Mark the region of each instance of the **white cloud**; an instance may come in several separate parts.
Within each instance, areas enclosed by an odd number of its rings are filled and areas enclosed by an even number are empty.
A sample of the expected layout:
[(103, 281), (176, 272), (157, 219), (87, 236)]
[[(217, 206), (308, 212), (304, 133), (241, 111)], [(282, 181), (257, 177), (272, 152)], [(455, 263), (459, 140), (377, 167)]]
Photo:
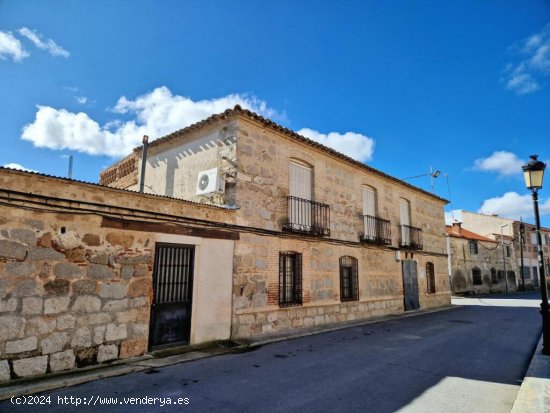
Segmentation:
[(351, 132), (347, 132), (343, 134), (336, 132), (331, 132), (327, 134), (324, 134), (312, 129), (304, 128), (296, 132), (299, 134), (320, 143), (359, 161), (368, 161), (372, 159), (375, 143), (374, 139), (362, 134)]
[(35, 30), (29, 29), (25, 27), (19, 29), (19, 33), (23, 36), (30, 40), (37, 48), (48, 51), (51, 55), (64, 57), (66, 58), (70, 56), (69, 52), (61, 46), (57, 45), (55, 41), (51, 39), (47, 39), (46, 41), (42, 40), (43, 36)]
[(27, 168), (19, 164), (15, 163), (10, 163), (3, 165), (4, 166), (2, 167), (14, 169), (31, 172), (37, 172), (37, 171)]
[(88, 98), (84, 96), (74, 96), (74, 97), (78, 104), (84, 105), (88, 102)]
[[(492, 214), (498, 214), (499, 216), (506, 217), (518, 220), (521, 217), (525, 218), (532, 217), (534, 213), (532, 199), (530, 194), (520, 195), (515, 192), (508, 192), (503, 195), (504, 196), (491, 198), (484, 201), (478, 211), (480, 213), (491, 215)], [(541, 215), (546, 215), (550, 214), (550, 198), (539, 201), (539, 211)]]
[(76, 113), (47, 106), (38, 106), (35, 120), (23, 128), (22, 139), (32, 142), (35, 146), (53, 149), (67, 149), (95, 155), (124, 156), (141, 143), (142, 135), (148, 135), (153, 140), (197, 122), (213, 114), (221, 112), (238, 104), (243, 107), (272, 118), (280, 118), (282, 115), (267, 106), (265, 102), (253, 96), (234, 94), (215, 99), (194, 101), (189, 98), (172, 94), (168, 88), (164, 86), (131, 100), (121, 96), (112, 111), (119, 114), (131, 115), (131, 119), (124, 121), (117, 119), (109, 121), (102, 126), (83, 112)]
[(501, 80), (506, 86), (506, 88), (520, 95), (531, 93), (540, 89), (540, 78), (550, 74), (550, 23), (548, 23), (540, 32), (520, 41), (513, 49), (520, 56), (520, 61), (513, 64), (508, 64), (504, 71), (504, 75)]
[(4, 32), (0, 31), (0, 59), (5, 60), (10, 58), (17, 63), (30, 55), (24, 48), (19, 40), (13, 36), (11, 32)]
[(516, 175), (522, 173), (521, 167), (526, 162), (520, 159), (513, 153), (505, 151), (496, 151), (487, 158), (481, 158), (474, 161), (474, 169), (490, 172), (497, 172), (499, 175), (504, 176)]

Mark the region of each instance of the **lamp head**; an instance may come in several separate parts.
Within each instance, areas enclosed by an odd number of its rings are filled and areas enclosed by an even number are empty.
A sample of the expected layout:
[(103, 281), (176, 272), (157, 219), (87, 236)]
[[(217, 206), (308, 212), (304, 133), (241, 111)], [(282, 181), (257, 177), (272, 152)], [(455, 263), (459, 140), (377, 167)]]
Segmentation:
[(544, 171), (546, 167), (546, 164), (538, 160), (538, 155), (531, 155), (529, 162), (522, 166), (526, 187), (531, 190), (538, 190), (542, 188), (543, 184)]

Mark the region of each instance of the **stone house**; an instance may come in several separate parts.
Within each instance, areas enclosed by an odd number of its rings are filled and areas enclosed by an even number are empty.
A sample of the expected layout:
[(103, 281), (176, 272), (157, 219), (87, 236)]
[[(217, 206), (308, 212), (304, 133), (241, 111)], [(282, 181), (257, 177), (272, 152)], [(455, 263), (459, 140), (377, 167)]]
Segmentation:
[[(504, 238), (504, 250), (502, 243), (495, 240), (464, 229), (459, 222), (445, 228), (449, 238), (449, 249), (448, 253), (451, 270), (451, 288), (453, 293), (462, 294), (480, 294), (505, 292), (507, 287), (509, 292), (517, 290), (516, 277), (516, 261), (510, 237)], [(506, 271), (503, 267), (506, 262)]]
[[(518, 287), (524, 283), (526, 288), (538, 288), (540, 283), (539, 277), (538, 260), (538, 249), (535, 226), (528, 223), (501, 217), (494, 215), (487, 215), (465, 211), (461, 211), (461, 215), (462, 227), (479, 233), (496, 240), (500, 240), (501, 227), (505, 238), (509, 238), (514, 251), (513, 254), (515, 256), (514, 269), (516, 273)], [(546, 272), (547, 282), (550, 282), (550, 229), (546, 228), (541, 228), (542, 245)], [(520, 226), (524, 224), (524, 240), (520, 243)], [(521, 268), (521, 252), (523, 252), (523, 268)]]
[(296, 331), (311, 326), (370, 318), (422, 308), (450, 305), (444, 225), (443, 199), (303, 137), (239, 106), (156, 140), (147, 147), (143, 193), (138, 192), (142, 162), (141, 147), (101, 173), (98, 185), (0, 168), (0, 303), (0, 377), (19, 377), (134, 356), (168, 346), (201, 343)]

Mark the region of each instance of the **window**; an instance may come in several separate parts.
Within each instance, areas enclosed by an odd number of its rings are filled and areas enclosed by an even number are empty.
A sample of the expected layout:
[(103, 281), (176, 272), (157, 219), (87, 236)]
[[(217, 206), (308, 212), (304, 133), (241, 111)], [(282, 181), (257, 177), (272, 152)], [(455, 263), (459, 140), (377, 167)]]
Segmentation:
[(536, 246), (537, 245), (538, 245), (537, 235), (536, 231), (532, 231), (534, 232), (531, 232), (531, 244)]
[(498, 284), (498, 281), (497, 272), (495, 268), (491, 268), (490, 270), (491, 278), (491, 283), (494, 284)]
[(511, 256), (511, 250), (509, 246), (506, 246), (506, 256), (509, 257)]
[(482, 285), (482, 280), (481, 271), (479, 268), (475, 267), (476, 268), (472, 269), (472, 273), (473, 285)]
[(532, 272), (533, 278), (537, 279), (539, 278), (538, 273), (538, 267), (534, 266), (533, 268), (532, 266)]
[(478, 253), (478, 245), (477, 241), (471, 240), (469, 242), (469, 247), (470, 255), (477, 255)]
[(405, 199), (400, 199), (400, 213), (401, 235), (401, 244), (406, 246), (410, 245), (411, 240), (410, 227), (411, 223), (410, 214), (410, 202)]
[(302, 254), (294, 252), (280, 252), (279, 273), (279, 305), (283, 306), (302, 305)]
[(307, 201), (312, 201), (312, 179), (313, 169), (306, 165), (291, 161), (290, 164), (290, 197), (298, 198), (293, 202), (289, 202), (289, 221), (297, 225), (306, 228), (310, 228), (313, 224), (312, 203)]
[(353, 301), (359, 299), (358, 276), (358, 261), (356, 258), (349, 256), (344, 256), (340, 258), (340, 297), (341, 301)]
[(434, 293), (436, 292), (435, 281), (435, 276), (434, 265), (431, 261), (426, 264), (426, 267), (427, 288), (428, 293)]
[[(363, 215), (374, 218), (376, 215), (376, 193), (374, 189), (370, 187), (362, 187), (363, 201)], [(364, 236), (369, 239), (375, 239), (377, 236), (376, 225), (369, 225), (369, 220), (365, 218), (364, 223)]]
[(523, 266), (521, 269), (522, 269), (522, 273), (524, 278), (526, 279), (530, 279), (531, 277), (531, 271), (530, 267)]

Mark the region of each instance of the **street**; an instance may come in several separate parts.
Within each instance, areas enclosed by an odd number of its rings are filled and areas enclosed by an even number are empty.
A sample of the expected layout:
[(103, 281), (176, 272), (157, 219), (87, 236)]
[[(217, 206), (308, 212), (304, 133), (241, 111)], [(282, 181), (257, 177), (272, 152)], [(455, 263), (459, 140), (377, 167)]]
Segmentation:
[[(178, 411), (215, 412), (278, 412), (283, 411), (332, 412), (510, 412), (541, 330), (540, 316), (538, 312), (539, 294), (535, 293), (454, 299), (453, 303), (461, 306), (449, 310), (392, 320), (266, 345), (251, 351), (209, 358), (164, 368), (96, 381), (74, 387), (41, 394), (50, 404), (33, 406), (13, 405), (8, 400), (0, 404), (0, 412), (68, 412), (78, 410), (84, 412), (174, 412)], [(93, 401), (94, 406), (68, 404), (71, 396), (82, 403)], [(116, 405), (101, 405), (107, 401)]]

